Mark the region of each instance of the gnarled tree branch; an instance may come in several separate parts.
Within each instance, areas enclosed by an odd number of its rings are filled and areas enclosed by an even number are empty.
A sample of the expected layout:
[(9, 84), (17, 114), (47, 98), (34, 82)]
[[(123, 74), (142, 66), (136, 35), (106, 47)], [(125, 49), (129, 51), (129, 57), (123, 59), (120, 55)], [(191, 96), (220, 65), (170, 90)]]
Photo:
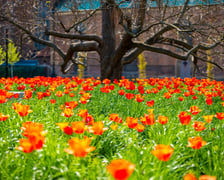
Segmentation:
[(18, 28), (22, 30), (24, 32), (34, 41), (40, 44), (48, 46), (52, 48), (64, 59), (66, 55), (63, 52), (57, 45), (49, 41), (41, 39), (32, 34), (32, 33), (21, 25), (17, 23), (11, 19), (7, 17), (5, 17), (1, 15), (0, 14), (0, 18), (1, 18), (6, 21)]
[(103, 43), (103, 42), (101, 38), (99, 36), (93, 35), (76, 34), (72, 34), (62, 33), (54, 31), (48, 31), (46, 30), (45, 34), (48, 35), (49, 35), (60, 38), (69, 39), (83, 40), (90, 41), (94, 41), (98, 42), (101, 47)]
[(100, 50), (98, 46), (98, 43), (94, 42), (83, 42), (82, 44), (80, 43), (75, 43), (71, 44), (67, 51), (66, 56), (65, 56), (63, 64), (61, 66), (61, 71), (64, 73), (68, 72), (66, 70), (67, 68), (66, 67), (70, 60), (71, 61), (72, 61), (74, 53), (77, 52), (78, 52), (95, 51), (99, 53), (100, 53)]

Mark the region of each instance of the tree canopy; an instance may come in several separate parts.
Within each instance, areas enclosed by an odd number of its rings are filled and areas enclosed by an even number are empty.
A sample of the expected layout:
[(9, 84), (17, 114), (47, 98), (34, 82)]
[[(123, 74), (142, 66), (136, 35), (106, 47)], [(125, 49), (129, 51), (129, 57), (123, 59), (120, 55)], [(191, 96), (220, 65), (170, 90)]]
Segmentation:
[(11, 40), (8, 44), (8, 47), (7, 52), (3, 50), (3, 49), (0, 45), (0, 65), (4, 63), (6, 60), (6, 53), (8, 53), (8, 63), (12, 65), (17, 62), (19, 61), (21, 56), (17, 50), (17, 48)]

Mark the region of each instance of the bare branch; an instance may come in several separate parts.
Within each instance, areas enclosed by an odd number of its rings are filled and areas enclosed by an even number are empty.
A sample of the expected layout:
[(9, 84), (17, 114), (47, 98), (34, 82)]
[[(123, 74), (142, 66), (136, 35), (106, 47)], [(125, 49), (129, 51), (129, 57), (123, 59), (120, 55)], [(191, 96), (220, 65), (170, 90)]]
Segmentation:
[[(163, 34), (174, 29), (175, 28), (171, 26), (167, 26), (161, 29), (161, 30), (156, 33), (151, 37), (144, 42), (147, 44), (152, 44)], [(176, 24), (175, 24), (173, 25), (178, 25)]]
[(143, 50), (139, 48), (135, 48), (128, 53), (122, 58), (122, 63), (123, 65), (128, 64), (132, 62), (137, 59), (138, 55), (142, 53), (143, 51)]
[(216, 63), (212, 61), (208, 61), (206, 58), (202, 58), (194, 54), (195, 58), (204, 62), (212, 64), (219, 68), (221, 70), (223, 70), (223, 68), (219, 65)]
[(196, 66), (196, 70), (197, 69), (199, 74), (207, 78), (212, 79), (214, 78), (212, 77), (211, 77), (206, 74), (202, 73), (200, 69), (199, 70), (199, 66)]
[(134, 46), (139, 48), (143, 50), (146, 50), (159, 53), (164, 54), (177, 59), (182, 60), (187, 60), (190, 55), (200, 49), (203, 50), (208, 50), (213, 48), (220, 44), (223, 41), (221, 40), (217, 42), (209, 46), (204, 46), (200, 44), (199, 44), (196, 46), (192, 48), (188, 51), (186, 55), (180, 55), (169, 50), (161, 48), (154, 47), (149, 45), (145, 43), (137, 42), (138, 41), (134, 42), (133, 41)]
[(188, 4), (190, 0), (186, 0), (181, 12), (179, 15), (179, 17), (178, 17), (176, 22), (179, 23), (180, 23), (180, 22), (182, 19), (184, 15), (187, 10), (188, 6)]
[(98, 36), (94, 35), (85, 35), (81, 34), (81, 35), (76, 34), (72, 34), (62, 33), (54, 31), (48, 31), (46, 30), (45, 34), (48, 35), (49, 35), (61, 38), (70, 39), (84, 40), (91, 41), (95, 41), (99, 43), (99, 45), (102, 45), (103, 43), (102, 39)]
[(162, 37), (160, 37), (157, 41), (156, 43), (162, 43), (166, 42), (169, 43), (165, 45), (169, 45), (173, 46), (175, 44), (180, 46), (184, 48), (182, 49), (183, 51), (185, 47), (185, 49), (189, 49), (193, 48), (193, 46), (183, 41), (172, 38)]
[(136, 4), (137, 11), (136, 14), (137, 12), (136, 16), (137, 14), (136, 20), (133, 25), (135, 27), (132, 30), (132, 32), (137, 33), (142, 30), (144, 24), (145, 16), (146, 7), (147, 1), (145, 0), (139, 0), (141, 1), (137, 1)]
[(64, 73), (66, 73), (66, 67), (70, 60), (71, 61), (72, 61), (74, 53), (77, 52), (95, 51), (97, 51), (99, 53), (100, 53), (98, 45), (96, 42), (83, 42), (82, 44), (80, 43), (75, 43), (71, 44), (66, 54), (66, 58), (65, 56), (64, 61), (62, 65), (61, 66), (61, 71)]
[(71, 69), (74, 64), (77, 65), (83, 65), (85, 67), (87, 66), (83, 63), (78, 61), (74, 61), (74, 59), (70, 60), (73, 61), (65, 68), (64, 73), (66, 73)]
[(100, 49), (99, 48), (98, 43), (89, 41), (85, 42), (79, 43), (75, 43), (71, 44), (71, 47), (73, 51), (78, 51), (82, 52), (89, 51), (98, 51), (96, 52), (100, 53)]
[(98, 11), (101, 9), (98, 8), (94, 10), (88, 15), (88, 16), (78, 22), (74, 23), (73, 25), (66, 29), (66, 28), (62, 22), (61, 20), (60, 23), (65, 32), (69, 33), (67, 32), (69, 32), (74, 28), (80, 24), (85, 22), (86, 21), (91, 17)]
[(65, 56), (65, 55), (60, 48), (57, 47), (56, 44), (53, 43), (49, 41), (41, 39), (32, 34), (31, 32), (22, 26), (11, 19), (7, 17), (5, 17), (1, 15), (0, 16), (1, 18), (6, 21), (18, 28), (22, 30), (24, 32), (34, 41), (40, 44), (42, 44), (50, 47), (54, 49), (55, 49), (55, 50), (64, 60)]

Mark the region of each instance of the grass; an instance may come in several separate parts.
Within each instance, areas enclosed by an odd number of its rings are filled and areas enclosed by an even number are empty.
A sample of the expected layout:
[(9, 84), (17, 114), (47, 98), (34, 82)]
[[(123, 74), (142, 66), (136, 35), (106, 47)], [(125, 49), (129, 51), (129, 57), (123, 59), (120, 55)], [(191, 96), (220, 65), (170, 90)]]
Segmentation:
[[(206, 123), (202, 115), (216, 115), (217, 112), (223, 112), (222, 100), (223, 95), (224, 84), (220, 82), (205, 80), (187, 79), (183, 80), (179, 79), (154, 79), (138, 80), (134, 82), (135, 87), (133, 90), (129, 89), (130, 81), (124, 79), (119, 82), (124, 85), (122, 86), (117, 83), (110, 83), (108, 86), (114, 84), (114, 90), (113, 88), (107, 93), (101, 92), (101, 88), (107, 85), (102, 82), (97, 85), (93, 85), (97, 80), (88, 78), (83, 80), (76, 78), (51, 78), (37, 77), (33, 79), (0, 79), (0, 94), (4, 94), (8, 91), (13, 91), (18, 90), (18, 86), (25, 85), (25, 90), (32, 89), (32, 97), (28, 99), (16, 98), (8, 98), (8, 102), (0, 103), (0, 113), (11, 116), (6, 120), (0, 122), (0, 179), (92, 179), (113, 179), (105, 167), (114, 159), (125, 159), (135, 165), (135, 169), (129, 179), (138, 180), (152, 179), (157, 180), (166, 180), (171, 178), (176, 180), (183, 179), (184, 175), (192, 172), (198, 179), (202, 174), (214, 176), (219, 180), (224, 179), (223, 169), (224, 167), (224, 125), (223, 120), (214, 117), (211, 123)], [(85, 130), (84, 134), (76, 134), (68, 135), (59, 128), (55, 123), (82, 121), (81, 117), (77, 115), (80, 109), (87, 109), (89, 114), (93, 116), (95, 121), (103, 121), (105, 127), (110, 128), (101, 135), (95, 135)], [(23, 123), (28, 121), (41, 123), (47, 132), (43, 147), (39, 150), (35, 150), (29, 153), (17, 150), (16, 147), (20, 146), (20, 139), (24, 138), (22, 129)], [(74, 155), (66, 153), (64, 149), (69, 147), (68, 140), (74, 137), (83, 138), (86, 136), (91, 137), (91, 146), (97, 148), (85, 157), (75, 157)], [(153, 125), (146, 125), (143, 132), (139, 132), (134, 128), (129, 128), (125, 121), (127, 117), (139, 118), (138, 124), (141, 124), (140, 119), (145, 114), (149, 114), (148, 109), (154, 109), (153, 113), (157, 121), (159, 115), (168, 116), (168, 123), (164, 125), (157, 122)], [(159, 144), (169, 145), (175, 150), (168, 161), (161, 161), (150, 152)], [(134, 98), (129, 100), (124, 96), (118, 95), (118, 90), (125, 89), (125, 93), (140, 94), (138, 89), (139, 85), (144, 87), (144, 100), (138, 103)], [(73, 109), (74, 115), (68, 118), (61, 115), (63, 111), (60, 106), (70, 101), (75, 101), (79, 102), (78, 106)], [(25, 105), (29, 105), (33, 112), (23, 117), (18, 114), (11, 108), (15, 102), (19, 102)], [(194, 149), (188, 146), (188, 137), (200, 136), (207, 144), (199, 149)], [(87, 104), (79, 103), (84, 83), (93, 88), (91, 91), (84, 91), (92, 94)], [(189, 125), (181, 125), (178, 115), (183, 111), (188, 112), (191, 116), (191, 120)], [(201, 131), (196, 131), (192, 126), (195, 121), (205, 122), (205, 130)], [(123, 123), (116, 123), (108, 119), (112, 113), (117, 113), (123, 119)], [(58, 91), (66, 92), (66, 88), (69, 89), (69, 93), (74, 93), (75, 97), (71, 97), (64, 93), (62, 97), (58, 97), (54, 94)], [(49, 90), (51, 95), (42, 99), (38, 99), (37, 92), (45, 92)], [(202, 111), (196, 115), (192, 115), (190, 111), (191, 106), (198, 106)], [(177, 82), (182, 93), (172, 93), (172, 90)], [(209, 91), (213, 100), (212, 105), (208, 105), (205, 100), (209, 95)], [(148, 107), (146, 102), (154, 99), (155, 103), (153, 107)], [(153, 90), (153, 88), (158, 89), (158, 93), (151, 93), (147, 94), (146, 90)], [(165, 92), (171, 92), (171, 98), (167, 99), (163, 96)], [(109, 127), (113, 124), (117, 124), (118, 128), (114, 131)], [(192, 92), (196, 95), (184, 96), (184, 92)], [(50, 99), (56, 99), (55, 105), (50, 103)], [(183, 102), (178, 99), (180, 96), (184, 97)], [(197, 96), (197, 99), (193, 100), (192, 96)], [(51, 87), (56, 87), (53, 92)]]

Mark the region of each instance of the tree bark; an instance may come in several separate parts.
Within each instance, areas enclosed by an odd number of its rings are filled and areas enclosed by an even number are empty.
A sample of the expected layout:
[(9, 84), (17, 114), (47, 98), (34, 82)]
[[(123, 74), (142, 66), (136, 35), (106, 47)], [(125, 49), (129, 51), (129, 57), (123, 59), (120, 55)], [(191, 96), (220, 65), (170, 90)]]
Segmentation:
[(112, 61), (112, 56), (115, 52), (115, 36), (114, 11), (115, 10), (113, 6), (109, 1), (110, 0), (102, 0), (102, 31), (103, 45), (102, 50), (100, 55), (101, 65), (101, 79), (110, 78), (108, 75), (108, 66), (109, 68)]

